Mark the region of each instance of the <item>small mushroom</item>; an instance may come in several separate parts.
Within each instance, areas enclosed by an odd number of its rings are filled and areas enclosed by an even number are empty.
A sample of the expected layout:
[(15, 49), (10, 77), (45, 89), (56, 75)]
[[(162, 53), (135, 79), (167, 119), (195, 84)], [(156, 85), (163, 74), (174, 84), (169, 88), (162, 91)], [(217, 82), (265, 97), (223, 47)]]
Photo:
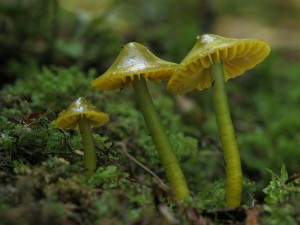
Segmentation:
[(227, 38), (211, 34), (207, 34), (197, 38), (196, 44), (194, 46), (180, 64), (178, 68), (170, 79), (167, 86), (168, 90), (175, 94), (183, 94), (191, 91), (195, 89), (201, 90), (213, 85), (212, 92), (217, 124), (223, 149), (226, 166), (226, 201), (227, 207), (235, 207), (240, 205), (242, 190), (242, 173), (240, 157), (234, 129), (231, 119), (225, 87), (225, 83), (229, 78), (233, 78), (240, 75), (245, 71), (252, 68), (259, 63), (269, 54), (270, 50), (268, 44), (262, 41), (253, 39), (239, 39)]
[(93, 81), (92, 81), (91, 85), (96, 88), (106, 90), (111, 90), (124, 87), (132, 83), (134, 87), (136, 98), (148, 129), (155, 145), (161, 162), (164, 168), (167, 178), (170, 183), (175, 195), (179, 199), (183, 199), (189, 196), (189, 192), (184, 175), (181, 169), (160, 119), (158, 116), (147, 86), (146, 79), (157, 82), (163, 79), (168, 79), (173, 73), (178, 64), (173, 63), (162, 60), (157, 57), (142, 45), (134, 42), (132, 42), (125, 45), (112, 65), (105, 73)]
[(82, 142), (84, 150), (84, 158), (85, 170), (86, 168), (85, 174), (88, 178), (94, 174), (96, 167), (96, 156), (95, 145), (91, 129), (91, 127), (95, 127), (105, 125), (109, 120), (108, 114), (99, 111), (88, 101), (85, 98), (81, 97), (72, 103), (71, 103), (69, 107), (59, 115), (55, 122), (56, 126), (61, 129), (79, 129), (82, 138)]

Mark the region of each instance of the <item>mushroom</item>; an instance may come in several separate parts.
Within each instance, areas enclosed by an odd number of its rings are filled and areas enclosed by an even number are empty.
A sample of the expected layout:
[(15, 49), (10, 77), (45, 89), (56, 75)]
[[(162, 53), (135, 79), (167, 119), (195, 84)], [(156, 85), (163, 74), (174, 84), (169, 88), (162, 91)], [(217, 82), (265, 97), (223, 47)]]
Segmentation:
[(146, 79), (157, 82), (163, 79), (168, 79), (173, 73), (178, 64), (165, 61), (157, 57), (144, 46), (138, 43), (130, 42), (123, 47), (118, 56), (110, 68), (102, 75), (93, 81), (92, 81), (91, 85), (96, 88), (106, 90), (111, 90), (124, 87), (131, 83), (134, 86), (135, 94), (139, 107), (142, 113), (147, 127), (157, 150), (159, 158), (164, 168), (167, 178), (176, 197), (181, 200), (189, 196), (189, 192), (184, 175), (180, 167), (164, 128), (158, 115), (154, 105), (147, 86)]
[(91, 127), (96, 127), (101, 126), (105, 124), (110, 120), (108, 114), (99, 111), (87, 100), (83, 97), (81, 97), (72, 103), (71, 103), (69, 107), (59, 115), (55, 122), (56, 126), (61, 129), (75, 129), (79, 128), (81, 134), (84, 151), (84, 164), (86, 169), (85, 174), (88, 178), (94, 174), (96, 167), (96, 154), (93, 136), (91, 129)]
[(226, 203), (227, 207), (235, 207), (240, 205), (242, 190), (242, 175), (241, 162), (237, 143), (234, 128), (231, 119), (226, 92), (225, 87), (225, 83), (229, 78), (233, 78), (240, 75), (245, 71), (252, 68), (259, 63), (269, 54), (270, 50), (268, 44), (262, 41), (254, 39), (239, 39), (227, 38), (211, 34), (207, 34), (200, 37), (198, 36), (195, 45), (183, 60), (168, 82), (167, 89), (175, 94), (183, 94), (191, 91), (195, 89), (201, 90), (208, 87), (213, 86), (212, 89), (213, 102), (215, 110), (217, 124), (223, 149), (226, 167)]

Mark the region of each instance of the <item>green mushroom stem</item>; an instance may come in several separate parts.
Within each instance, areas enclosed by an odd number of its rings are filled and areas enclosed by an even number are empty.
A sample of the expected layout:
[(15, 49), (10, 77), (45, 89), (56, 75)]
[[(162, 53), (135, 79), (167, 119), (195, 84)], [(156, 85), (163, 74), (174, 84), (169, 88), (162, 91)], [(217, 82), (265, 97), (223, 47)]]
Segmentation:
[(95, 144), (92, 132), (91, 127), (97, 127), (101, 126), (105, 124), (109, 121), (109, 115), (98, 110), (84, 97), (80, 97), (71, 103), (67, 109), (60, 113), (58, 117), (55, 122), (56, 126), (61, 129), (79, 129), (81, 136), (83, 146), (84, 150), (84, 165), (85, 169), (84, 174), (87, 178), (91, 177), (94, 173), (96, 168), (96, 164), (97, 158), (96, 160)]
[(226, 92), (225, 85), (223, 63), (217, 63), (212, 65), (210, 69), (213, 82), (212, 92), (217, 124), (219, 132), (221, 143), (223, 148), (224, 156), (226, 167), (226, 201), (227, 207), (235, 207), (239, 206), (241, 201), (242, 187), (242, 173), (240, 156), (238, 146), (236, 139), (235, 133), (230, 114)]
[(172, 149), (172, 147), (169, 141), (166, 133), (159, 117), (158, 116), (147, 86), (146, 80), (141, 76), (140, 78), (134, 77), (133, 84), (139, 106), (144, 118), (147, 127), (150, 133), (157, 150), (160, 160), (163, 166), (168, 180), (177, 199), (182, 200), (189, 196), (189, 190), (183, 173), (180, 167), (177, 159)]
[(84, 172), (87, 178), (91, 177), (94, 173), (96, 168), (96, 158), (95, 143), (93, 137), (93, 136), (89, 122), (85, 117), (84, 115), (79, 118), (78, 122), (79, 128), (81, 134), (83, 147), (84, 149), (84, 163), (86, 171)]

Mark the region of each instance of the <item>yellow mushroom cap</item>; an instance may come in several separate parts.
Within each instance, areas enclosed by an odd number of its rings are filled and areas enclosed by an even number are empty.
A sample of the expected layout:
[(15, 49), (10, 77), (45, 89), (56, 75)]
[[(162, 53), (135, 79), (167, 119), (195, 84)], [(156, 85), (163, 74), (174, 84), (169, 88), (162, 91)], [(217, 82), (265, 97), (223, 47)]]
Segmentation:
[(62, 112), (56, 120), (55, 123), (58, 128), (65, 129), (69, 128), (70, 129), (76, 129), (78, 126), (78, 122), (79, 118), (85, 117), (89, 122), (92, 127), (101, 126), (105, 124), (109, 121), (109, 117), (108, 114), (102, 112), (97, 110), (91, 103), (84, 98), (82, 97), (81, 97), (76, 100), (70, 104), (70, 105), (66, 110)]
[(227, 38), (211, 34), (206, 34), (200, 37), (198, 36), (195, 45), (183, 60), (168, 82), (168, 90), (175, 94), (184, 94), (197, 88), (200, 90), (211, 86), (210, 67), (213, 63), (218, 63), (223, 62), (224, 74), (226, 82), (229, 78), (233, 78), (240, 75), (245, 71), (252, 68), (263, 60), (270, 52), (270, 48), (268, 44), (260, 40), (252, 39), (239, 39)]
[(159, 81), (163, 79), (169, 79), (175, 70), (178, 64), (166, 61), (161, 59), (157, 57), (144, 46), (138, 43), (130, 42), (123, 47), (118, 56), (110, 68), (103, 74), (99, 77), (92, 81), (91, 85), (94, 87), (105, 90), (111, 90), (123, 87), (127, 85), (133, 80), (135, 75), (139, 76), (143, 76), (147, 79), (154, 81)]

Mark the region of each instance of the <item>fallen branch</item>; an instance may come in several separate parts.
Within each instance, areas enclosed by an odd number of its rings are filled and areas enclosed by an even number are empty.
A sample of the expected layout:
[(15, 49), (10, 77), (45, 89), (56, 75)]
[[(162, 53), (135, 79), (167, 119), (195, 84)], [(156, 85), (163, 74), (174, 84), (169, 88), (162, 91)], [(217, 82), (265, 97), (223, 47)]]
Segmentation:
[(127, 144), (128, 140), (124, 142), (119, 142), (115, 145), (121, 147), (121, 151), (120, 152), (122, 153), (129, 159), (144, 170), (152, 176), (153, 176), (156, 181), (160, 184), (162, 188), (169, 191), (170, 189), (155, 173), (143, 164), (140, 162), (133, 156), (127, 151)]

